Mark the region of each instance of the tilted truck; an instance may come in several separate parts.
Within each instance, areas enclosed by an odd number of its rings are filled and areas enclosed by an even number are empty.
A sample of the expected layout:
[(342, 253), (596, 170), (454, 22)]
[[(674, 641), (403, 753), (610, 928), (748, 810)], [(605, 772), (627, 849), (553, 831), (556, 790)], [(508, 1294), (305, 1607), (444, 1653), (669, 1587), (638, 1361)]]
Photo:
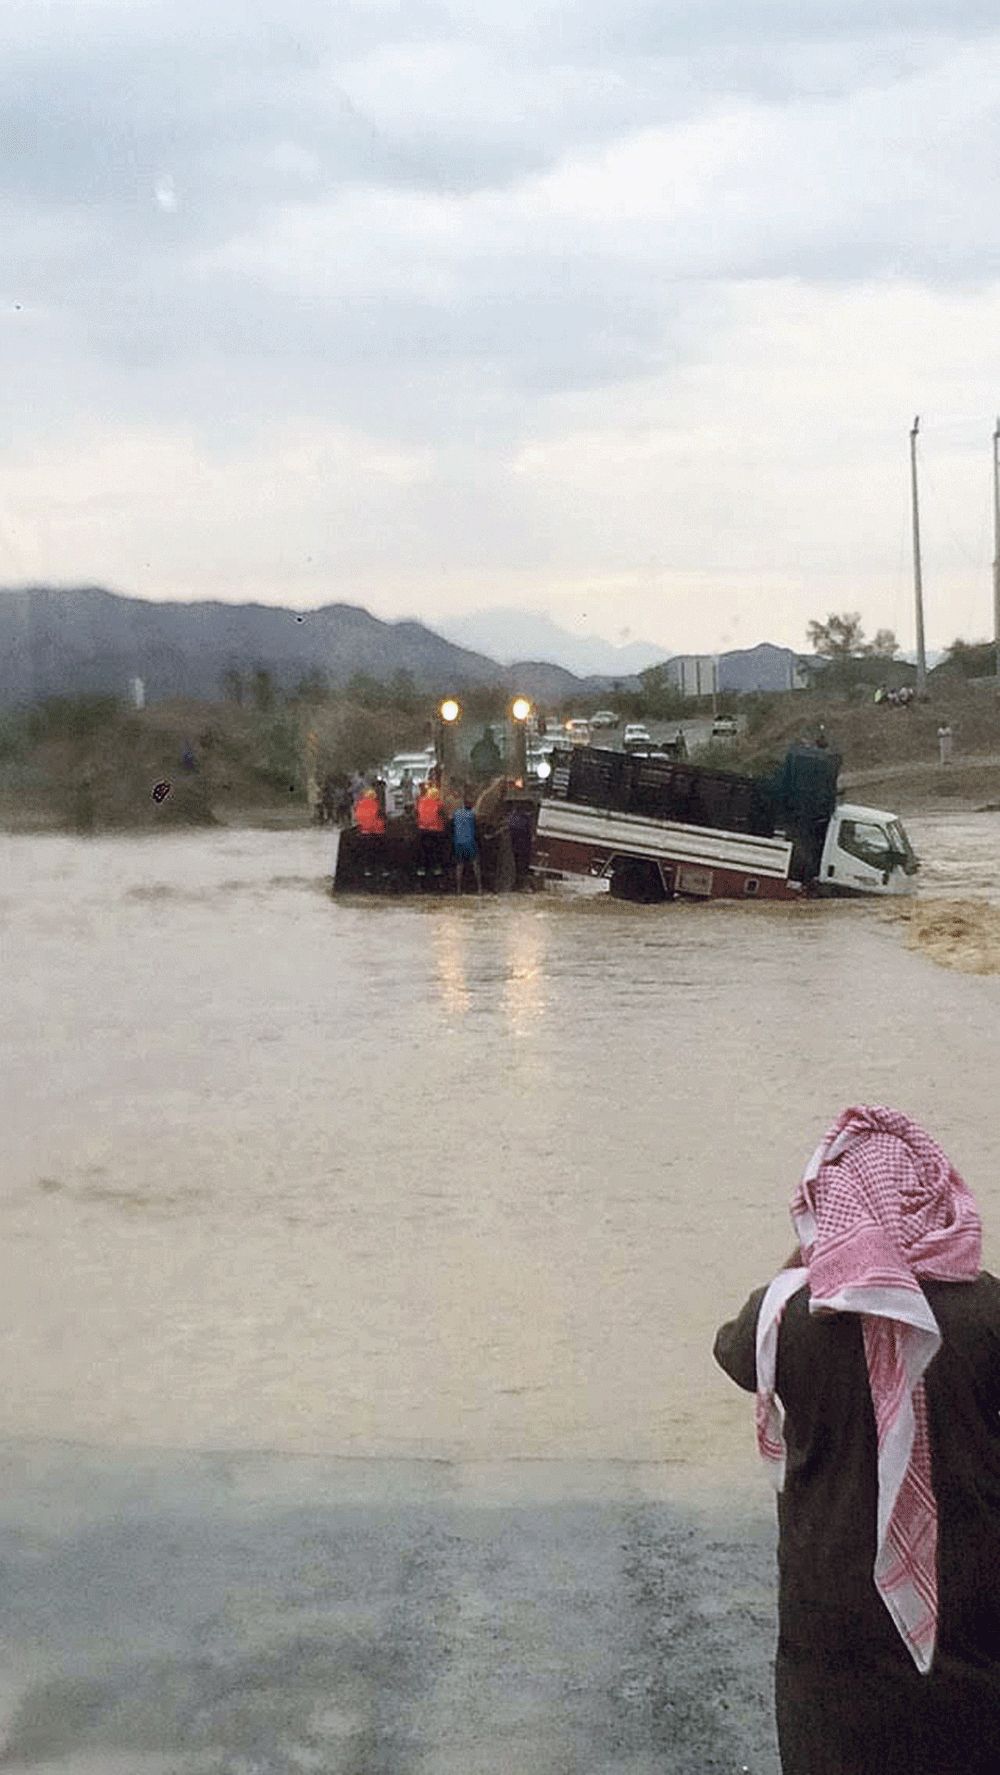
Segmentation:
[(531, 867), (542, 877), (576, 876), (607, 884), (617, 897), (650, 902), (674, 897), (796, 900), (807, 893), (897, 895), (913, 892), (918, 863), (900, 819), (893, 813), (836, 801), (840, 756), (821, 747), (801, 746), (790, 749), (781, 767), (769, 777), (760, 778), (715, 770), (654, 755), (639, 756), (593, 747), (555, 752), (548, 792), (539, 807)]

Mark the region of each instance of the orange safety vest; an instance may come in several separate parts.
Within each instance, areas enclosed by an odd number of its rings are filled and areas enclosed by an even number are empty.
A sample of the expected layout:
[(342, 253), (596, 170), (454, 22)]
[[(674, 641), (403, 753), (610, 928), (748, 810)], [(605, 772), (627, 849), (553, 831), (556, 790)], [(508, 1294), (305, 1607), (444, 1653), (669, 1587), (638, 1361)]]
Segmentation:
[(439, 797), (426, 794), (418, 800), (416, 811), (418, 829), (422, 831), (441, 833), (445, 830), (445, 813), (443, 804)]
[(377, 798), (369, 796), (362, 796), (355, 806), (355, 818), (358, 828), (363, 832), (370, 835), (380, 835), (385, 833), (386, 827)]

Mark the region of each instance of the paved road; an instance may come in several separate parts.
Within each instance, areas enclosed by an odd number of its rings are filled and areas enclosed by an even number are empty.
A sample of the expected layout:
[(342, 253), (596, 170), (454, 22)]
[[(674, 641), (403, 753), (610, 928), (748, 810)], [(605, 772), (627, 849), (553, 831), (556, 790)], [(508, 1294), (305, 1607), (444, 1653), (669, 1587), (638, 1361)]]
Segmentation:
[(1000, 755), (995, 753), (983, 754), (961, 754), (956, 749), (947, 765), (942, 765), (939, 758), (918, 761), (890, 762), (876, 766), (840, 772), (840, 783), (842, 787), (860, 786), (866, 783), (897, 778), (921, 778), (945, 781), (950, 767), (1000, 768)]
[[(710, 716), (668, 721), (649, 721), (645, 724), (652, 739), (657, 742), (669, 742), (675, 739), (679, 731), (683, 730), (690, 753), (707, 745), (711, 742), (712, 720)], [(620, 725), (613, 729), (598, 729), (591, 736), (590, 744), (603, 748), (622, 750), (624, 726)]]
[(446, 1463), (332, 1462), (274, 1457), (111, 1457), (65, 1446), (1, 1448), (0, 1553), (3, 1562), (2, 1769), (81, 1775), (545, 1775), (777, 1774), (769, 1695), (773, 1627), (773, 1529), (769, 1515), (724, 1518), (647, 1499), (641, 1470), (621, 1464), (463, 1469)]

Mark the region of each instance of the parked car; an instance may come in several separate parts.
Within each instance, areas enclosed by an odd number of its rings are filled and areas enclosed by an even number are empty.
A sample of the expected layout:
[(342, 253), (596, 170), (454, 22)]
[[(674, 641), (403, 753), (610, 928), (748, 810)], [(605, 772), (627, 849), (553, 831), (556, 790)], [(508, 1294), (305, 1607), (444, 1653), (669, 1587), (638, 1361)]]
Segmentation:
[(711, 732), (713, 738), (736, 738), (738, 734), (738, 722), (733, 716), (720, 715), (714, 719)]
[(435, 755), (433, 749), (427, 749), (423, 751), (398, 754), (378, 772), (384, 779), (389, 789), (397, 790), (404, 774), (408, 770), (414, 789), (421, 782), (426, 781), (435, 764)]
[(589, 743), (590, 735), (590, 723), (584, 718), (573, 718), (566, 721), (564, 725), (566, 734), (573, 745), (585, 745)]
[(647, 729), (643, 724), (631, 723), (625, 726), (623, 737), (623, 747), (627, 752), (641, 749), (648, 750), (652, 744), (651, 737)]
[(590, 717), (590, 729), (603, 729), (617, 727), (620, 723), (620, 716), (611, 710), (599, 710)]

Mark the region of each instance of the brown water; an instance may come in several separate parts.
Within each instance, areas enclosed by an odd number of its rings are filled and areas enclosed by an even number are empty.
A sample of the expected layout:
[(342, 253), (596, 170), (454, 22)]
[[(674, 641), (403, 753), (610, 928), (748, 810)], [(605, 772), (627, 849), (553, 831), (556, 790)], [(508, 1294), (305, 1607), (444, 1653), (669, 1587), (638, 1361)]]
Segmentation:
[[(898, 1104), (928, 1123), (979, 1193), (989, 1262), (1000, 1263), (1000, 1194), (993, 1129), (1000, 980), (956, 975), (909, 951), (892, 910), (878, 904), (641, 907), (555, 896), (437, 902), (332, 902), (326, 890), (332, 845), (319, 833), (226, 832), (144, 840), (5, 839), (0, 880), (4, 1120), (0, 1256), (0, 1382), (7, 1433), (108, 1443), (470, 1458), (615, 1457), (692, 1465), (736, 1461), (749, 1452), (749, 1408), (711, 1364), (714, 1326), (781, 1263), (791, 1242), (785, 1203), (814, 1141), (843, 1104), (862, 1098)], [(932, 893), (972, 870), (984, 894), (1000, 897), (994, 822), (941, 817), (912, 825)]]
[(933, 813), (919, 819), (907, 818), (906, 826), (921, 862), (919, 884), (921, 896), (983, 899), (1000, 905), (1000, 812), (984, 812), (963, 814)]

